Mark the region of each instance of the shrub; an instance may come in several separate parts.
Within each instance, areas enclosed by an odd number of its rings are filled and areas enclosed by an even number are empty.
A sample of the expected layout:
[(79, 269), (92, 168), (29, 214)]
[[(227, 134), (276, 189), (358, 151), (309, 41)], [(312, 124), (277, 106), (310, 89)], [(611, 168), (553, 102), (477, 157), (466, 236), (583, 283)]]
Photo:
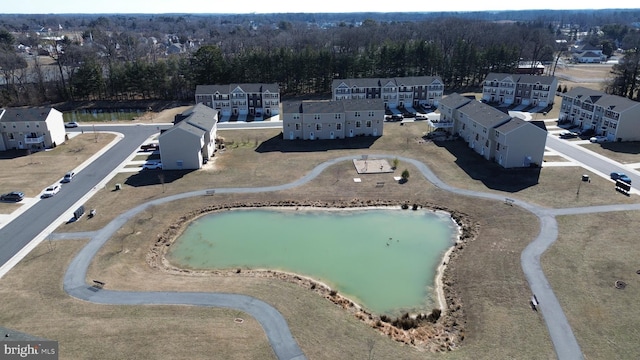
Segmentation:
[(406, 168), (401, 174), (401, 180), (403, 183), (408, 181), (410, 175), (408, 170)]

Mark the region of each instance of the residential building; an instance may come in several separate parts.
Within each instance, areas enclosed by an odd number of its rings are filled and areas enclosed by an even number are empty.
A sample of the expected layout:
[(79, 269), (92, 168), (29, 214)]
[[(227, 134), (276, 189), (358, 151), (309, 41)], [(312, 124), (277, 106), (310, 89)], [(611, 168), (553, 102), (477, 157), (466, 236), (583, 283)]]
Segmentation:
[(62, 113), (54, 108), (14, 108), (12, 109), (0, 109), (0, 151), (17, 149), (42, 150), (55, 147), (63, 143), (66, 139), (66, 133)]
[(232, 116), (249, 116), (255, 119), (259, 119), (275, 116), (280, 113), (280, 93), (278, 84), (263, 84), (255, 83), (253, 84), (206, 85), (199, 85), (196, 87), (195, 98), (196, 103), (201, 103), (220, 112), (223, 119), (227, 119)]
[(588, 44), (584, 44), (584, 45), (574, 48), (572, 52), (572, 57), (574, 62), (583, 63), (599, 63), (607, 60), (607, 56), (603, 54), (602, 47), (600, 46), (595, 46)]
[(334, 79), (332, 85), (332, 99), (336, 101), (352, 99), (382, 99), (386, 109), (426, 107), (437, 107), (443, 95), (444, 89), (444, 85), (440, 77), (436, 76), (421, 76), (417, 77), (407, 77), (385, 78), (378, 79), (374, 78), (344, 79)]
[(329, 139), (340, 139), (361, 136), (382, 136), (385, 112), (383, 99), (362, 99), (335, 101), (310, 101), (295, 101), (283, 103), (283, 138), (289, 140), (301, 139), (306, 140)]
[(188, 109), (178, 116), (176, 118), (172, 127), (161, 134), (158, 139), (162, 164), (164, 170), (172, 170), (197, 169), (201, 168), (205, 161), (214, 155), (217, 130), (218, 112), (211, 108), (200, 103)]
[(499, 105), (521, 105), (546, 107), (553, 104), (558, 84), (556, 76), (548, 76), (525, 74), (489, 73), (483, 83), (483, 89), (482, 100), (489, 103), (496, 103)]
[(579, 131), (592, 129), (595, 134), (605, 136), (608, 141), (640, 141), (640, 103), (626, 98), (582, 87), (576, 87), (562, 95), (562, 100), (558, 121), (563, 122), (568, 122), (579, 127)]
[(458, 134), (474, 151), (488, 160), (493, 161), (506, 168), (521, 167), (529, 167), (533, 164), (542, 165), (547, 132), (543, 125), (536, 124), (517, 118), (513, 118), (509, 115), (484, 103), (469, 99), (455, 93), (442, 99), (440, 109), (441, 115), (441, 122), (454, 123), (451, 127), (454, 133)]

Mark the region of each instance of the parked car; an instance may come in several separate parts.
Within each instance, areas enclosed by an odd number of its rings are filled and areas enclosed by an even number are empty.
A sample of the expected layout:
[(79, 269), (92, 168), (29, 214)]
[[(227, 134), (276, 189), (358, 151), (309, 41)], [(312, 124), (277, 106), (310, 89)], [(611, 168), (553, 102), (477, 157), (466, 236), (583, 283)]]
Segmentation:
[(45, 189), (41, 197), (43, 198), (47, 198), (52, 197), (57, 194), (60, 190), (60, 188), (61, 188), (59, 184), (54, 184)]
[(629, 184), (631, 184), (631, 180), (626, 174), (619, 172), (612, 172), (610, 175), (611, 179), (614, 180), (619, 180)]
[(415, 120), (427, 120), (428, 118), (429, 117), (425, 114), (418, 113), (417, 115), (416, 113)]
[(67, 172), (64, 176), (62, 180), (63, 183), (67, 183), (71, 182), (71, 181), (75, 176), (75, 172), (71, 171), (72, 172)]
[(401, 114), (393, 114), (387, 118), (391, 121), (402, 121), (404, 118), (405, 117)]
[(24, 198), (24, 192), (14, 191), (12, 192), (0, 195), (0, 200), (3, 201), (7, 201), (18, 202), (23, 200)]
[(65, 123), (65, 128), (75, 128), (79, 126), (77, 122), (69, 122)]
[(567, 139), (571, 138), (575, 138), (579, 136), (579, 134), (575, 132), (569, 131), (564, 131), (559, 134), (560, 138)]
[(154, 151), (159, 149), (159, 144), (157, 143), (148, 143), (150, 144), (145, 144), (141, 146), (141, 150), (146, 151)]
[(143, 165), (143, 170), (161, 170), (162, 168), (162, 162), (160, 161), (149, 161)]
[(607, 141), (607, 138), (604, 136), (595, 136), (593, 137), (592, 137), (588, 140), (592, 143), (602, 143)]

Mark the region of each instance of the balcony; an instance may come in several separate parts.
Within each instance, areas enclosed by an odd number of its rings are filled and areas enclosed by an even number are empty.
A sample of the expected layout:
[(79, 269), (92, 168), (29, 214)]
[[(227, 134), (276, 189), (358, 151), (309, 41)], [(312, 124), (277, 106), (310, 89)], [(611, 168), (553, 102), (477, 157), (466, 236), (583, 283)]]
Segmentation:
[(45, 140), (45, 136), (43, 135), (41, 136), (36, 137), (30, 136), (25, 136), (24, 140), (25, 144), (39, 144), (44, 142)]

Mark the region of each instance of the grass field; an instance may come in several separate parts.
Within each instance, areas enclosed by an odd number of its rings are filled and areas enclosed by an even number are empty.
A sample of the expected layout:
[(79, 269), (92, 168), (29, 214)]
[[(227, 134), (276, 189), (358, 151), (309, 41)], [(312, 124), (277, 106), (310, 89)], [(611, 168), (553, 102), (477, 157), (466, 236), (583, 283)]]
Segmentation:
[[(358, 175), (350, 161), (334, 165), (308, 184), (287, 191), (252, 194), (217, 194), (154, 207), (128, 222), (103, 248), (91, 266), (89, 276), (106, 282), (109, 289), (236, 292), (251, 295), (271, 303), (285, 316), (295, 338), (308, 359), (552, 359), (556, 357), (542, 317), (528, 308), (530, 293), (520, 265), (520, 252), (538, 234), (538, 219), (523, 210), (497, 202), (462, 197), (439, 190), (418, 175), (411, 165), (400, 163), (395, 174)], [(148, 267), (147, 256), (157, 236), (188, 212), (217, 204), (300, 201), (341, 202), (357, 199), (429, 204), (465, 214), (480, 231), (449, 263), (446, 277), (457, 293), (456, 301), (464, 313), (464, 339), (454, 350), (441, 353), (424, 352), (389, 339), (331, 302), (309, 290), (290, 283), (269, 278), (168, 274)], [(413, 158), (428, 164), (441, 179), (457, 187), (497, 193), (553, 208), (638, 202), (637, 196), (625, 197), (615, 192), (610, 181), (592, 174), (590, 183), (579, 182), (585, 170), (575, 167), (505, 170), (483, 160), (463, 143), (453, 142), (436, 143), (420, 141), (427, 130), (423, 122), (400, 125), (396, 123), (385, 124), (385, 135), (373, 142), (347, 143), (337, 150), (327, 142), (284, 144), (275, 130), (219, 131), (229, 146), (201, 171), (157, 175), (161, 172), (121, 173), (86, 204), (100, 212), (95, 218), (61, 226), (58, 233), (100, 229), (118, 213), (149, 200), (193, 189), (277, 185), (299, 178), (325, 160), (340, 156), (384, 153)], [(79, 239), (43, 243), (0, 281), (0, 325), (60, 341), (61, 359), (172, 358), (273, 359), (273, 354), (259, 325), (247, 315), (231, 311), (177, 306), (133, 306), (121, 307), (96, 305), (71, 299), (62, 292), (62, 277), (69, 261), (85, 242)], [(633, 212), (560, 217), (559, 221), (560, 239), (543, 257), (542, 264), (570, 322), (587, 359), (631, 358), (640, 352), (636, 324), (640, 318), (640, 310), (635, 304), (640, 276), (636, 274), (639, 248), (633, 245), (633, 235), (640, 230), (640, 214)], [(391, 179), (407, 168), (411, 175), (409, 182), (400, 186)], [(623, 280), (629, 285), (623, 291), (613, 288), (615, 280)], [(122, 191), (111, 191), (116, 183), (124, 184)], [(612, 149), (603, 149), (615, 156), (626, 156)], [(362, 183), (353, 183), (353, 177), (362, 177)], [(242, 325), (233, 321), (243, 317)], [(384, 180), (384, 188), (375, 185)]]

